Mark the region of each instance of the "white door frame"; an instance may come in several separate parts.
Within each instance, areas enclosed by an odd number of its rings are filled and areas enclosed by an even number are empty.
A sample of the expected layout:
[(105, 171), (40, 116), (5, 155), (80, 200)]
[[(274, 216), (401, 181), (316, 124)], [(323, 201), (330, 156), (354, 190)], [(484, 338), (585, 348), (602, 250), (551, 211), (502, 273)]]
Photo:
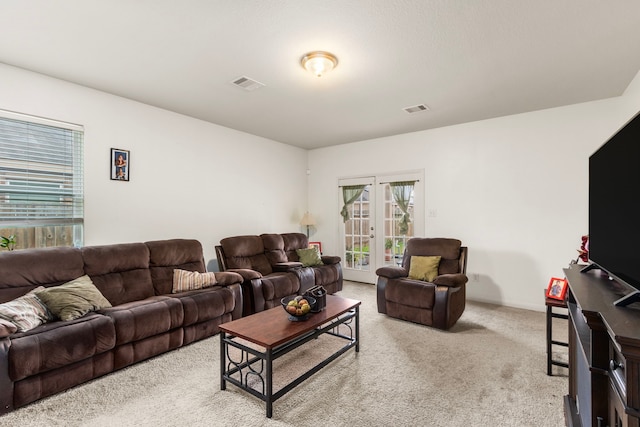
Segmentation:
[(345, 258), (345, 238), (343, 222), (341, 216), (339, 221), (338, 236), (339, 247), (343, 258), (343, 275), (346, 280), (375, 284), (377, 277), (375, 273), (376, 269), (385, 265), (384, 257), (385, 253), (384, 223), (385, 219), (384, 184), (391, 182), (406, 181), (416, 181), (414, 188), (413, 229), (413, 236), (424, 236), (425, 230), (425, 205), (424, 182), (424, 170), (380, 174), (375, 174), (357, 177), (338, 179), (339, 190), (338, 194), (340, 210), (344, 204), (340, 187), (346, 185), (357, 185), (367, 184), (371, 185), (369, 200), (370, 211), (369, 216), (371, 225), (370, 230), (369, 265), (367, 270), (357, 270), (348, 268)]
[(375, 275), (376, 250), (375, 241), (376, 213), (375, 204), (376, 190), (375, 177), (371, 176), (362, 176), (364, 177), (340, 179), (338, 193), (340, 210), (344, 204), (341, 187), (351, 185), (365, 185), (369, 186), (369, 226), (367, 230), (362, 230), (362, 235), (367, 234), (369, 237), (369, 252), (368, 263), (359, 269), (350, 268), (346, 256), (346, 240), (344, 223), (340, 215), (339, 230), (338, 230), (341, 252), (343, 260), (342, 264), (343, 278), (347, 280), (368, 283), (373, 283)]

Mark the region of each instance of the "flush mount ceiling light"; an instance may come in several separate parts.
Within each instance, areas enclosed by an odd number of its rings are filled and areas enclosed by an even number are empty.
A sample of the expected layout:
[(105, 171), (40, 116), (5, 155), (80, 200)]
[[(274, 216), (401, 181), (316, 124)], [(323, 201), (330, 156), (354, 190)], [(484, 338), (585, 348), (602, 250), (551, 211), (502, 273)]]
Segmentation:
[(333, 54), (322, 51), (315, 51), (306, 54), (301, 59), (301, 63), (304, 68), (318, 77), (320, 77), (324, 74), (330, 71), (337, 66), (338, 62), (337, 58)]

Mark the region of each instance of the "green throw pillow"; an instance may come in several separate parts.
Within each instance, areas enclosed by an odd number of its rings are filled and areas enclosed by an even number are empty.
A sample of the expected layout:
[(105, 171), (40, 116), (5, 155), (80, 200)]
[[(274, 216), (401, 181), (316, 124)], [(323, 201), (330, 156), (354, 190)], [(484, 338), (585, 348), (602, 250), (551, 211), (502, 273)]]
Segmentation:
[(73, 320), (83, 316), (90, 312), (103, 308), (111, 307), (110, 303), (95, 286), (88, 275), (79, 278), (58, 286), (46, 288), (42, 291), (36, 294), (44, 303), (54, 315), (65, 321)]
[(298, 256), (300, 261), (305, 267), (312, 266), (323, 265), (323, 263), (319, 251), (317, 247), (313, 247), (306, 249), (297, 249), (296, 252)]
[(438, 276), (438, 269), (441, 258), (441, 256), (411, 256), (409, 278), (416, 280), (431, 282)]

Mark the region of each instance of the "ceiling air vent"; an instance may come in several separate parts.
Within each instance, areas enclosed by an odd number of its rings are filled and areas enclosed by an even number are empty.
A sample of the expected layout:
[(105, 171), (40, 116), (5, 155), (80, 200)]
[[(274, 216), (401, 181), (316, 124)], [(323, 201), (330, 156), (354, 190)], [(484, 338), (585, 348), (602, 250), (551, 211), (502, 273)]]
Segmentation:
[(429, 109), (429, 107), (424, 104), (421, 104), (419, 105), (408, 107), (403, 108), (404, 111), (411, 114), (412, 113), (413, 113), (430, 110)]
[(252, 91), (261, 87), (265, 86), (265, 85), (257, 81), (245, 76), (242, 76), (232, 81), (233, 84), (242, 88), (248, 91)]

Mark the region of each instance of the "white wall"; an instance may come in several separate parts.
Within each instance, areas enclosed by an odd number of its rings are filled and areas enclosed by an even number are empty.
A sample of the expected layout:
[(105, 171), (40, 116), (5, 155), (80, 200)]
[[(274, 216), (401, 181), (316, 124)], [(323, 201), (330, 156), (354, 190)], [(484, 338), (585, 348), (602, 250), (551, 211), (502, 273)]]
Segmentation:
[[(203, 244), (206, 260), (210, 265), (215, 257), (214, 246), (222, 238), (233, 235), (272, 232), (303, 231), (298, 224), (306, 208), (306, 181), (307, 155), (305, 150), (268, 140), (34, 73), (0, 64), (0, 109), (9, 110), (84, 125), (85, 132), (85, 244), (89, 245), (152, 240), (168, 238), (196, 238)], [(130, 182), (111, 181), (109, 174), (110, 151), (111, 147), (130, 150)]]
[(577, 255), (581, 235), (588, 233), (588, 157), (640, 108), (640, 78), (636, 78), (625, 96), (594, 102), (540, 111), (309, 151), (309, 208), (319, 224), (311, 240), (322, 241), (324, 253), (337, 253), (340, 222), (337, 181), (340, 177), (385, 173), (424, 168), (426, 209), (437, 209), (437, 217), (425, 219), (426, 237), (459, 237), (469, 248), (467, 274), (479, 274), (479, 280), (469, 282), (467, 294), (469, 299), (540, 310), (544, 307), (543, 291), (552, 275), (563, 277), (563, 270)]
[[(425, 219), (426, 236), (459, 237), (469, 248), (468, 274), (479, 274), (480, 281), (468, 283), (468, 299), (542, 310), (542, 292), (551, 276), (562, 276), (562, 270), (577, 254), (581, 235), (587, 232), (587, 190), (588, 156), (640, 109), (640, 77), (636, 77), (622, 97), (315, 150), (306, 151), (23, 70), (0, 64), (0, 108), (85, 125), (85, 244), (91, 245), (181, 237), (201, 240), (209, 263), (215, 258), (213, 247), (225, 236), (271, 232), (304, 231), (298, 224), (307, 204), (318, 223), (311, 240), (322, 241), (325, 254), (337, 253), (337, 236), (340, 225), (337, 179), (343, 177), (424, 169), (426, 209), (437, 209), (438, 217)], [(131, 181), (127, 183), (109, 180), (109, 148), (131, 149)], [(307, 157), (310, 176), (306, 177)]]

